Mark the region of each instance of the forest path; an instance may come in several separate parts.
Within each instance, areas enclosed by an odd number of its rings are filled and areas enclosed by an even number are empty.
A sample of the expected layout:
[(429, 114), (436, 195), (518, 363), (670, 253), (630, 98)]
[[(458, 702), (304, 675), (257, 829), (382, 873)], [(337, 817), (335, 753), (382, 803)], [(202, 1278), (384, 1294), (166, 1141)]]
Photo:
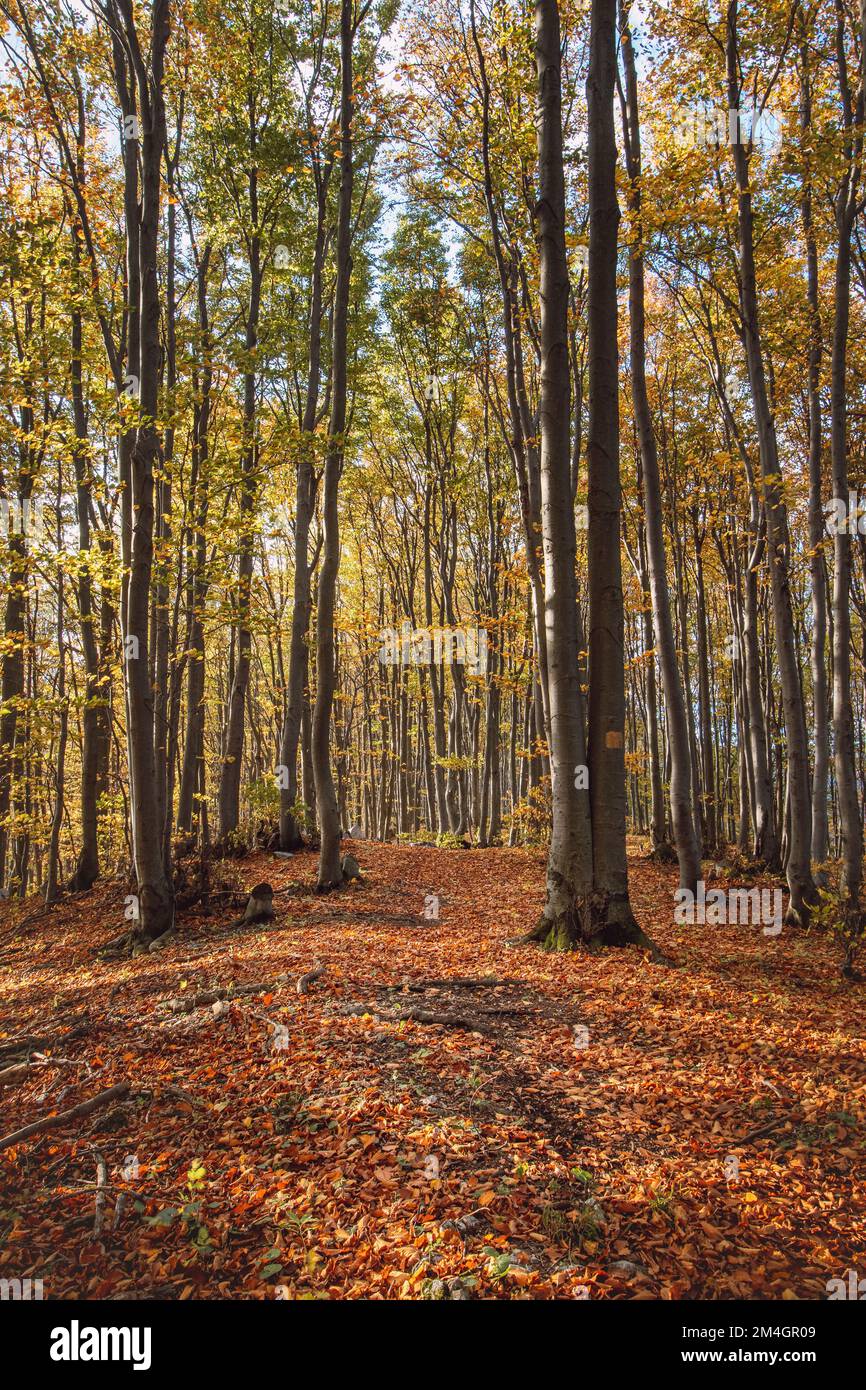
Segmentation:
[[(0, 918), (0, 1067), (27, 1056), (11, 1040), (35, 1034), (51, 1060), (0, 1091), (0, 1135), (126, 1081), (131, 1091), (119, 1103), (0, 1151), (0, 1277), (42, 1277), (46, 1297), (509, 1297), (823, 1298), (827, 1282), (866, 1261), (866, 1046), (861, 987), (840, 979), (838, 947), (818, 933), (765, 937), (758, 926), (676, 927), (671, 919), (675, 874), (636, 858), (630, 863), (636, 915), (681, 969), (655, 968), (636, 950), (563, 957), (505, 944), (538, 913), (545, 864), (540, 850), (465, 851), (363, 843), (354, 846), (365, 880), (327, 898), (311, 894), (316, 856), (255, 854), (230, 867), (247, 888), (266, 878), (276, 891), (277, 920), (261, 928), (225, 931), (235, 912), (185, 914), (177, 941), (146, 958), (101, 962), (92, 953), (122, 922), (125, 886), (112, 882), (26, 922), (35, 909), (3, 906)], [(182, 1011), (168, 1004), (231, 985), (270, 988)], [(108, 1168), (102, 1230), (93, 1234), (98, 1156)], [(299, 996), (295, 981), (320, 962), (326, 971)]]

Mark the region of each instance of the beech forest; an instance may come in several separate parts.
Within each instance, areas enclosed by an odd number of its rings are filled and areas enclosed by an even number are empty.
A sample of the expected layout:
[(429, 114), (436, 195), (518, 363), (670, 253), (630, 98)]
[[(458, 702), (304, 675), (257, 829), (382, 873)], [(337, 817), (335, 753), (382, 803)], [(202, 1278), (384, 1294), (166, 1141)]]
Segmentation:
[[(762, 1321), (744, 1304), (866, 1299), (866, 894), (866, 3), (841, 0), (0, 0), (0, 1297), (110, 1305), (107, 1322), (133, 1314), (118, 1301), (590, 1301), (608, 1336), (638, 1328), (639, 1303), (676, 1304), (659, 1370), (726, 1334), (719, 1360), (816, 1360), (815, 1312), (784, 1307)], [(103, 1330), (54, 1328), (50, 1361), (115, 1359)], [(119, 1358), (151, 1367), (132, 1330)]]

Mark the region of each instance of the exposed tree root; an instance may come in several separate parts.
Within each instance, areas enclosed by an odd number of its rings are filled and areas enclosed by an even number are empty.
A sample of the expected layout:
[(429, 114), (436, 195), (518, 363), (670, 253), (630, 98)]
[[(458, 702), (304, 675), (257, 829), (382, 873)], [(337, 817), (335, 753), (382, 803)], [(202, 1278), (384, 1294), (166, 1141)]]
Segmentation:
[(309, 987), (326, 973), (326, 967), (318, 963), (312, 970), (300, 976), (297, 982), (296, 988), (298, 995), (303, 995), (307, 994)]
[(88, 1115), (98, 1108), (114, 1100), (118, 1100), (127, 1095), (130, 1089), (129, 1082), (122, 1082), (68, 1110), (44, 1117), (12, 1133), (0, 1138), (0, 1150), (18, 1143), (34, 1134), (50, 1129), (60, 1128), (69, 1121), (78, 1119)]
[(176, 998), (166, 1001), (172, 1013), (188, 1013), (199, 1007), (204, 1007), (220, 1001), (273, 992), (277, 988), (276, 984), (261, 983), (226, 987), (198, 993), (188, 998)]
[(85, 1021), (74, 1023), (66, 1033), (59, 1035), (55, 1033), (32, 1035), (23, 1035), (16, 1038), (5, 1040), (0, 1047), (0, 1063), (9, 1062), (18, 1056), (28, 1057), (30, 1053), (37, 1050), (52, 1049), (78, 1038), (87, 1032), (89, 1024)]
[(346, 880), (341, 876), (340, 878), (325, 882), (319, 881), (316, 882), (314, 890), (317, 894), (328, 894), (345, 886)]
[(522, 936), (507, 940), (507, 945), (540, 944), (545, 951), (566, 952), (583, 948), (593, 954), (606, 947), (620, 948), (634, 945), (649, 952), (651, 963), (674, 967), (677, 963), (665, 954), (640, 926), (633, 915), (626, 895), (596, 893), (579, 904), (549, 916), (546, 908), (535, 927)]
[(667, 865), (668, 864), (673, 864), (677, 862), (677, 856), (675, 848), (667, 841), (663, 841), (652, 849), (646, 858), (651, 862)]

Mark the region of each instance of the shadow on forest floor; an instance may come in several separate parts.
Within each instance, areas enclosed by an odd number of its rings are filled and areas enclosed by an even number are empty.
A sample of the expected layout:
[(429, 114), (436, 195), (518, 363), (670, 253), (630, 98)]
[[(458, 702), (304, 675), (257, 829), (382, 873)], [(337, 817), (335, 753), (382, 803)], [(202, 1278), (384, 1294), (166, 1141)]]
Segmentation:
[[(865, 1250), (866, 1050), (862, 989), (840, 980), (837, 947), (823, 936), (786, 930), (774, 939), (749, 926), (676, 927), (671, 914), (676, 871), (637, 859), (630, 865), (637, 918), (684, 968), (659, 971), (634, 949), (568, 957), (504, 944), (536, 917), (544, 889), (540, 851), (490, 850), (479, 852), (355, 843), (365, 881), (325, 900), (291, 886), (312, 884), (316, 856), (252, 855), (237, 866), (248, 887), (265, 878), (275, 887), (276, 920), (263, 926), (231, 930), (191, 909), (176, 940), (157, 955), (97, 962), (92, 949), (123, 916), (123, 885), (107, 883), (16, 929), (32, 906), (0, 912), (0, 1065), (22, 1069), (0, 1092), (0, 1135), (127, 1083), (117, 1101), (0, 1150), (0, 1260), (3, 1275), (42, 1277), (47, 1297), (249, 1297), (427, 1297), (818, 1298)], [(102, 1230), (94, 1231), (98, 1157), (107, 1169)], [(318, 965), (325, 970), (298, 992), (297, 980)]]

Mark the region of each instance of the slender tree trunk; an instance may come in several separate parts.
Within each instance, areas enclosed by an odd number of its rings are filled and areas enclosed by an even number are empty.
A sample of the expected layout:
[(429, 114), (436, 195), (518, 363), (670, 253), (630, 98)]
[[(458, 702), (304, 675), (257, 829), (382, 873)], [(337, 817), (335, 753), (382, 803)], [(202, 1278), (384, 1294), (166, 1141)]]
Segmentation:
[(705, 532), (699, 528), (696, 515), (694, 518), (696, 589), (696, 618), (698, 653), (699, 701), (699, 715), (701, 735), (701, 775), (702, 783), (701, 800), (703, 819), (703, 840), (711, 854), (717, 849), (716, 794), (714, 756), (714, 741), (710, 679), (707, 607), (702, 554)]
[(353, 0), (342, 0), (340, 29), (341, 93), (340, 113), (341, 171), (336, 252), (337, 272), (333, 316), (332, 377), (332, 398), (327, 455), (324, 468), (322, 500), (324, 539), (317, 608), (317, 684), (312, 733), (312, 754), (321, 841), (317, 889), (325, 892), (342, 884), (339, 813), (330, 759), (331, 720), (335, 682), (335, 655), (334, 622), (340, 551), (338, 505), (338, 487), (344, 459), (347, 406), (347, 343), (348, 309), (352, 262), (351, 254), (353, 174), (352, 126), (354, 105), (352, 54), (354, 35)]
[[(187, 653), (186, 725), (181, 780), (178, 802), (178, 828), (189, 833), (193, 826), (196, 791), (204, 774), (204, 742), (205, 720), (204, 697), (205, 658), (204, 643), (204, 609), (208, 587), (205, 571), (207, 541), (205, 530), (209, 507), (208, 469), (209, 463), (211, 394), (213, 384), (212, 343), (207, 296), (207, 280), (211, 249), (210, 244), (204, 249), (197, 266), (198, 325), (203, 359), (200, 393), (194, 412), (191, 479), (192, 535), (189, 547), (187, 606)], [(199, 802), (198, 825), (202, 825), (201, 806)]]
[(621, 0), (622, 51), (626, 78), (626, 104), (623, 121), (632, 225), (629, 252), (630, 358), (632, 397), (641, 455), (652, 616), (664, 693), (671, 764), (669, 793), (672, 825), (680, 872), (680, 887), (695, 891), (700, 872), (700, 848), (692, 816), (691, 791), (692, 774), (684, 694), (679, 674), (667, 579), (658, 455), (646, 380), (644, 251), (641, 212), (641, 148), (636, 68), (625, 0)]
[(846, 503), (847, 524), (835, 527), (832, 602), (833, 624), (833, 711), (834, 761), (842, 841), (842, 890), (849, 916), (858, 918), (862, 873), (863, 835), (856, 776), (853, 709), (851, 693), (851, 635), (850, 594), (852, 567), (851, 534), (858, 524), (848, 508), (847, 416), (847, 351), (850, 317), (851, 242), (857, 213), (863, 144), (864, 86), (866, 79), (866, 0), (860, 0), (860, 86), (853, 110), (845, 56), (845, 9), (837, 0), (836, 48), (846, 139), (846, 166), (835, 204), (837, 239), (835, 278), (835, 308), (832, 336), (831, 382), (831, 460), (834, 496)]
[[(818, 257), (813, 218), (813, 198), (811, 155), (806, 153), (807, 164), (801, 198), (801, 212), (806, 250), (809, 317), (808, 401), (809, 405), (809, 557), (812, 619), (811, 662), (815, 756), (812, 780), (812, 826), (811, 859), (817, 867), (816, 882), (826, 884), (826, 871), (820, 868), (829, 856), (828, 787), (830, 754), (829, 739), (830, 715), (825, 651), (827, 634), (826, 573), (824, 550), (824, 517), (822, 509), (822, 422), (821, 367), (823, 350), (818, 271)], [(805, 34), (801, 46), (800, 126), (806, 141), (810, 138), (812, 123), (812, 102), (809, 43)]]
[[(237, 585), (237, 654), (230, 697), (218, 799), (220, 840), (225, 841), (237, 828), (239, 821), (241, 775), (244, 749), (245, 716), (252, 643), (250, 621), (254, 559), (254, 531), (253, 522), (257, 489), (258, 446), (256, 438), (256, 355), (261, 304), (262, 271), (258, 205), (258, 173), (254, 163), (249, 176), (249, 208), (252, 227), (249, 244), (250, 290), (245, 336), (244, 413), (244, 452), (240, 496), (240, 548)], [(250, 113), (250, 157), (254, 162), (257, 143), (254, 115)]]
[[(786, 871), (790, 895), (788, 920), (806, 922), (816, 895), (810, 864), (811, 840), (811, 797), (808, 741), (795, 639), (789, 572), (790, 543), (775, 425), (769, 401), (762, 344), (754, 253), (754, 224), (747, 147), (739, 138), (732, 146), (738, 193), (738, 227), (740, 258), (740, 302), (750, 382), (759, 447), (767, 534), (767, 549), (787, 747), (791, 808), (791, 836)], [(730, 0), (727, 12), (727, 82), (729, 111), (741, 110), (741, 83), (737, 31), (738, 0)]]
[(57, 609), (58, 673), (57, 698), (60, 714), (60, 725), (55, 770), (54, 804), (48, 845), (45, 902), (52, 903), (58, 898), (59, 865), (59, 850), (64, 808), (65, 770), (69, 710), (66, 691), (66, 646), (64, 638), (64, 618), (65, 614), (63, 573), (61, 569), (58, 578)]
[(323, 294), (322, 285), (326, 241), (327, 177), (316, 163), (315, 168), (318, 189), (316, 238), (311, 281), (310, 316), (310, 343), (307, 386), (296, 482), (295, 557), (287, 700), (280, 750), (280, 763), (286, 769), (285, 782), (280, 791), (280, 849), (290, 851), (299, 848), (304, 841), (293, 810), (297, 800), (297, 754), (303, 716), (304, 693), (309, 669), (307, 642), (311, 612), (311, 578), (309, 560), (309, 534), (315, 503), (314, 431), (316, 426), (321, 377), (322, 307)]
[[(76, 590), (85, 672), (85, 697), (82, 712), (81, 788), (80, 795), (81, 843), (75, 872), (69, 885), (73, 891), (86, 891), (99, 877), (98, 833), (98, 796), (100, 780), (100, 752), (105, 749), (101, 737), (101, 715), (106, 699), (95, 624), (92, 577), (90, 566), (91, 537), (90, 530), (91, 481), (87, 445), (87, 421), (84, 398), (82, 364), (82, 314), (76, 303), (72, 311), (72, 335), (71, 388), (75, 439), (73, 460), (76, 480), (76, 504), (81, 562), (78, 571)], [(79, 278), (78, 228), (73, 232), (73, 264), (77, 283)]]

